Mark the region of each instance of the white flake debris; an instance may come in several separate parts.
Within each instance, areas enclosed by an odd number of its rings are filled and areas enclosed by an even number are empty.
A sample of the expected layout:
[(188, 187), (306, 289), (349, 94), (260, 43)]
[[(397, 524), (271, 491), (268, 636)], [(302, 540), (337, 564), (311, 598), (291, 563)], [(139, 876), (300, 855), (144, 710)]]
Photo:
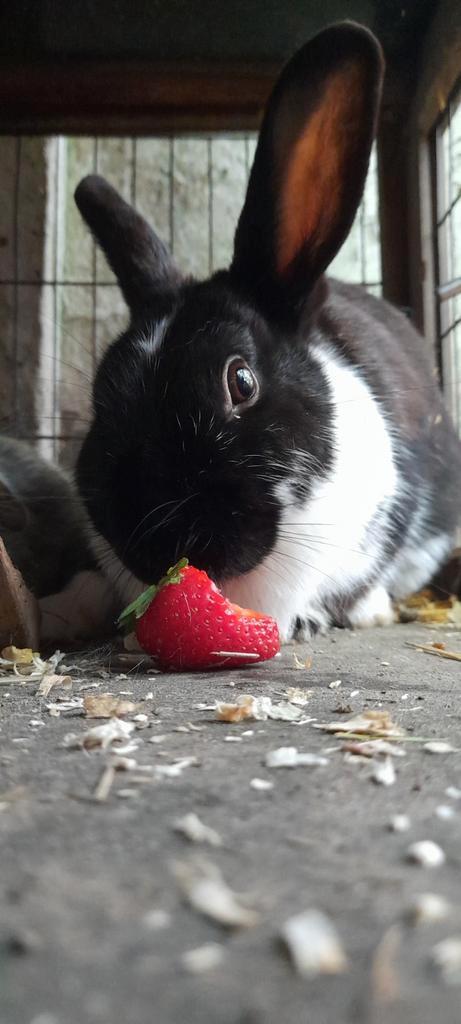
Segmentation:
[(435, 815), (441, 820), (448, 820), (454, 817), (455, 813), (454, 808), (449, 805), (438, 805), (435, 809)]
[(299, 753), (296, 747), (291, 746), (289, 747), (281, 747), (269, 752), (266, 756), (265, 763), (267, 768), (293, 768), (303, 766), (326, 766), (329, 762), (328, 758), (312, 753)]
[(288, 702), (301, 707), (305, 706), (308, 702), (309, 698), (312, 694), (312, 690), (308, 690), (298, 687), (288, 687), (284, 694), (285, 697)]
[(216, 716), (220, 721), (237, 723), (246, 720), (265, 721), (269, 719), (276, 720), (281, 720), (293, 722), (309, 721), (312, 719), (306, 719), (301, 707), (288, 700), (274, 704), (269, 696), (256, 697), (250, 694), (243, 694), (233, 703), (217, 702), (215, 706)]
[(351, 733), (370, 738), (388, 738), (401, 737), (405, 735), (405, 730), (392, 720), (388, 712), (379, 710), (366, 710), (345, 721), (319, 724), (313, 727), (336, 734)]
[(334, 680), (328, 684), (328, 688), (332, 690), (337, 689), (342, 686), (342, 681), (338, 679), (339, 680)]
[(176, 820), (173, 826), (175, 830), (179, 832), (192, 842), (203, 843), (207, 843), (215, 847), (222, 846), (222, 839), (218, 832), (203, 823), (199, 818), (196, 813), (190, 812), (182, 818)]
[(255, 777), (250, 780), (250, 787), (257, 791), (268, 791), (274, 788), (274, 784), (272, 781)]
[(446, 984), (461, 985), (461, 936), (457, 935), (445, 939), (436, 944), (433, 948), (431, 954), (431, 958), (434, 965), (438, 970), (443, 980)]
[(382, 785), (387, 787), (393, 785), (396, 779), (396, 774), (393, 762), (391, 758), (388, 756), (381, 760), (376, 760), (373, 765), (372, 778), (378, 785)]
[(445, 794), (447, 796), (453, 800), (457, 800), (461, 799), (461, 791), (458, 787), (452, 786), (446, 787)]
[(228, 886), (224, 880), (217, 866), (207, 861), (177, 862), (173, 870), (185, 898), (192, 907), (204, 915), (226, 927), (252, 927), (258, 922), (259, 916), (255, 911), (243, 906), (239, 898)]
[(224, 949), (222, 945), (214, 942), (210, 942), (201, 946), (183, 953), (181, 959), (183, 967), (189, 972), (195, 974), (202, 973), (215, 968), (223, 962), (224, 958)]
[(143, 915), (142, 922), (146, 929), (154, 931), (161, 930), (171, 925), (172, 917), (168, 911), (158, 908), (154, 908)]
[(112, 718), (102, 725), (96, 726), (81, 734), (69, 733), (65, 735), (62, 744), (65, 748), (76, 749), (93, 749), (99, 747), (104, 750), (116, 743), (123, 740), (127, 740), (131, 735), (135, 727), (135, 723), (126, 721), (116, 718)]
[(415, 843), (410, 846), (407, 851), (407, 859), (412, 862), (424, 867), (431, 868), (435, 868), (444, 864), (446, 858), (444, 852), (439, 845), (431, 840), (423, 840)]
[(389, 823), (389, 829), (394, 832), (401, 833), (407, 831), (411, 828), (411, 821), (408, 815), (401, 813), (402, 814), (397, 814), (392, 817)]
[(431, 893), (416, 894), (410, 903), (404, 915), (411, 924), (416, 925), (428, 923), (431, 924), (446, 919), (450, 913), (450, 907), (446, 900), (437, 894)]
[(450, 744), (444, 741), (430, 741), (423, 744), (423, 749), (427, 752), (433, 754), (442, 754), (446, 753), (457, 752), (455, 748)]
[(227, 742), (242, 742), (242, 737), (240, 736), (228, 735), (223, 738)]
[(323, 912), (312, 909), (296, 915), (288, 919), (283, 926), (281, 934), (287, 946), (297, 973), (303, 976), (313, 976), (324, 973), (329, 974), (335, 974), (343, 972), (347, 966), (347, 960), (341, 942), (334, 926), (327, 916)]
[(177, 760), (176, 762), (170, 765), (157, 765), (153, 766), (153, 770), (156, 776), (160, 778), (176, 778), (180, 776), (185, 768), (192, 766), (196, 766), (198, 763), (197, 758), (192, 756)]

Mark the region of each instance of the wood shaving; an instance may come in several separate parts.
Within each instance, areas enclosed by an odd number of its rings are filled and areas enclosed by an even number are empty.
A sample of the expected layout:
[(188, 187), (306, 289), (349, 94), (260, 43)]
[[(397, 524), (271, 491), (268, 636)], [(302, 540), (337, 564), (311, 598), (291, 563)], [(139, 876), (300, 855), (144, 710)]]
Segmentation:
[(95, 695), (88, 695), (83, 698), (83, 706), (86, 718), (101, 719), (109, 719), (113, 717), (123, 717), (136, 711), (140, 705), (127, 700), (121, 700), (110, 693), (103, 693)]
[(401, 622), (417, 621), (426, 624), (432, 624), (436, 625), (445, 624), (461, 626), (461, 603), (454, 595), (450, 595), (445, 599), (440, 599), (428, 588), (402, 601), (396, 606)]
[(199, 974), (215, 968), (223, 963), (224, 957), (224, 949), (222, 945), (214, 942), (210, 942), (201, 946), (183, 953), (181, 959), (182, 964), (186, 971), (193, 974)]
[(68, 675), (62, 675), (54, 673), (45, 673), (41, 681), (37, 691), (37, 695), (47, 697), (53, 688), (60, 687), (67, 689), (72, 688), (72, 678)]
[(269, 752), (266, 756), (265, 763), (267, 768), (293, 768), (303, 766), (309, 767), (318, 766), (325, 766), (329, 764), (328, 758), (312, 753), (302, 753), (298, 752), (297, 747), (281, 747)]
[(174, 873), (183, 894), (189, 905), (202, 914), (225, 927), (231, 928), (252, 927), (259, 922), (259, 914), (243, 905), (239, 898), (227, 885), (218, 867), (208, 861), (196, 861), (194, 862), (177, 862), (174, 867)]
[(287, 946), (296, 971), (299, 975), (312, 977), (319, 974), (336, 974), (344, 972), (348, 965), (346, 956), (338, 934), (333, 924), (325, 914), (315, 909), (311, 909), (290, 918), (284, 924), (281, 933), (282, 938)]
[(403, 931), (399, 924), (393, 924), (385, 932), (378, 944), (374, 953), (371, 966), (371, 986), (373, 1003), (382, 1006), (392, 1003), (398, 998), (400, 988), (398, 970), (398, 957), (402, 943)]
[(312, 656), (307, 656), (305, 660), (301, 661), (296, 653), (297, 652), (293, 652), (293, 658), (294, 668), (298, 670), (309, 670), (312, 666)]
[(451, 985), (461, 985), (461, 936), (457, 935), (445, 939), (436, 944), (431, 951), (431, 958), (432, 962), (439, 972), (444, 982)]
[(404, 912), (405, 919), (412, 925), (429, 924), (435, 923), (445, 919), (451, 914), (451, 909), (448, 903), (442, 896), (432, 893), (422, 893), (416, 895), (412, 900)]
[(226, 722), (235, 723), (247, 720), (265, 721), (269, 719), (296, 722), (312, 721), (306, 718), (302, 708), (289, 701), (284, 701), (274, 704), (269, 696), (255, 697), (249, 694), (243, 694), (233, 703), (217, 702), (215, 708), (217, 720)]
[(362, 736), (371, 738), (378, 737), (387, 738), (402, 737), (406, 735), (405, 730), (395, 723), (387, 711), (375, 710), (366, 710), (346, 721), (342, 722), (339, 727), (338, 722), (333, 722), (322, 724), (316, 724), (314, 727), (330, 733), (338, 734), (351, 733)]
[(393, 762), (391, 758), (388, 756), (382, 760), (376, 761), (373, 766), (372, 777), (373, 780), (376, 784), (388, 787), (394, 784), (396, 779), (396, 774)]
[(461, 653), (458, 652), (448, 651), (432, 644), (419, 644), (407, 641), (405, 645), (422, 652), (455, 661), (461, 661)]
[(128, 739), (131, 735), (135, 728), (134, 722), (126, 722), (117, 718), (113, 718), (103, 725), (96, 726), (83, 733), (79, 734), (70, 733), (65, 736), (63, 742), (63, 747), (70, 749), (84, 749), (89, 750), (99, 748), (103, 750), (108, 748), (120, 741)]
[(433, 868), (439, 867), (445, 863), (446, 858), (444, 852), (438, 844), (430, 840), (422, 840), (411, 845), (407, 851), (407, 860), (422, 867)]
[(220, 847), (222, 844), (222, 839), (218, 832), (203, 823), (199, 818), (196, 813), (190, 812), (180, 819), (177, 819), (173, 827), (175, 831), (179, 832), (192, 842), (201, 843), (206, 843), (215, 847)]
[(341, 746), (341, 750), (348, 751), (351, 753), (367, 758), (372, 758), (378, 755), (385, 755), (402, 757), (406, 756), (406, 752), (404, 748), (386, 740), (380, 739), (374, 740), (346, 740)]
[(1, 654), (1, 659), (8, 663), (13, 663), (17, 665), (32, 665), (35, 659), (41, 657), (38, 653), (33, 651), (31, 648), (17, 648), (13, 644), (2, 649)]
[(307, 704), (309, 699), (313, 692), (314, 691), (296, 687), (288, 687), (284, 694), (283, 694), (288, 702), (297, 706), (303, 707)]

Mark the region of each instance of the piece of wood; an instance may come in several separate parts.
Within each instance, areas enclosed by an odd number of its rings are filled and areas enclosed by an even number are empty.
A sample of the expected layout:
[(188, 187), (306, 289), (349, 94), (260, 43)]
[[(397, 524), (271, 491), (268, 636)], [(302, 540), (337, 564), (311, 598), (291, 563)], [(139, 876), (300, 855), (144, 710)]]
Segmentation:
[(12, 644), (18, 647), (29, 647), (34, 650), (38, 650), (39, 634), (39, 615), (38, 604), (35, 598), (28, 590), (21, 575), (13, 565), (2, 540), (0, 538), (0, 648)]
[(250, 130), (257, 127), (261, 112), (279, 69), (276, 65), (238, 63), (230, 64), (153, 64), (144, 60), (102, 60), (76, 58), (67, 61), (30, 64), (0, 61), (0, 93), (2, 100), (0, 115), (0, 131), (15, 134), (49, 132), (150, 135), (185, 130)]

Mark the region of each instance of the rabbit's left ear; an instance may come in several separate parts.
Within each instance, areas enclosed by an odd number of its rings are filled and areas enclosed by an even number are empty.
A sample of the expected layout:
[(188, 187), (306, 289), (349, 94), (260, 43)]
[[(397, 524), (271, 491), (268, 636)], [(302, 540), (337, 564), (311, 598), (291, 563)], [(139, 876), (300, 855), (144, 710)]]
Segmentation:
[(362, 195), (378, 113), (384, 63), (381, 49), (375, 37), (366, 29), (353, 23), (344, 22), (325, 30), (305, 45), (286, 66), (274, 89), (266, 109), (244, 206), (237, 229), (231, 275), (267, 313), (289, 319), (338, 251), (349, 231)]

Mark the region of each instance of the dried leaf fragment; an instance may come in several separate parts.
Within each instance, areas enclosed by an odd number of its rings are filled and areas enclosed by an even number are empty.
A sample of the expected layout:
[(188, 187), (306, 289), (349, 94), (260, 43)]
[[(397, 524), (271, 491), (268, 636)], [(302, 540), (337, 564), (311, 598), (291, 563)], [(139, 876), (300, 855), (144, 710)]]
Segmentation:
[(347, 967), (347, 958), (334, 925), (324, 913), (315, 909), (311, 909), (287, 919), (280, 934), (287, 946), (295, 968), (298, 974), (302, 976), (314, 976), (318, 974), (335, 974), (344, 972)]
[(190, 812), (182, 818), (176, 820), (173, 826), (175, 830), (179, 832), (192, 842), (201, 843), (207, 843), (215, 847), (222, 846), (222, 839), (218, 832), (203, 823), (195, 812)]
[(259, 919), (259, 915), (242, 904), (239, 898), (226, 884), (218, 867), (207, 861), (179, 862), (174, 867), (174, 872), (179, 885), (186, 900), (197, 911), (226, 927), (233, 928), (255, 926)]

